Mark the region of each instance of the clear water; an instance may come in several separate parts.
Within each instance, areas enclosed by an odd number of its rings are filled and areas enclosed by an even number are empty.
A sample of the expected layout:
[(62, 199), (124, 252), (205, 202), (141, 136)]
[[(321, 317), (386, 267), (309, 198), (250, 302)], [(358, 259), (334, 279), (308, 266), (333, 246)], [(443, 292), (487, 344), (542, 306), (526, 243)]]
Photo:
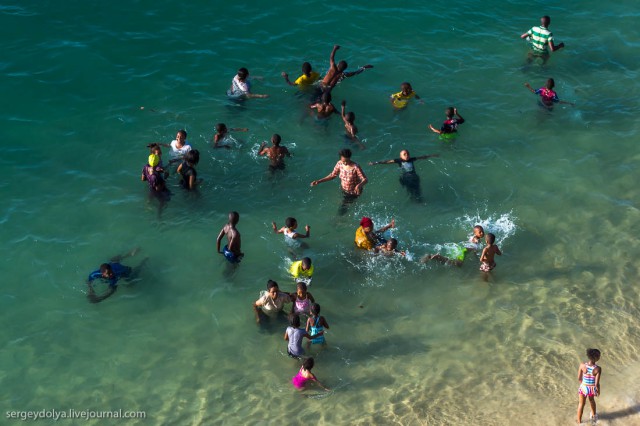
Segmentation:
[[(588, 346), (602, 349), (602, 396), (597, 400), (602, 424), (639, 424), (639, 329), (637, 168), (638, 119), (638, 14), (634, 2), (484, 2), (464, 0), (455, 4), (412, 2), (397, 7), (381, 1), (337, 5), (305, 2), (224, 4), (163, 2), (65, 3), (27, 1), (0, 4), (3, 51), (0, 68), (3, 179), (0, 183), (3, 287), (0, 309), (0, 399), (3, 410), (145, 410), (144, 424), (259, 424), (323, 422), (337, 424), (572, 424), (575, 413), (578, 366)], [(281, 224), (287, 215), (313, 227), (308, 251), (317, 269), (311, 290), (330, 324), (327, 349), (316, 354), (315, 374), (333, 390), (300, 397), (289, 384), (299, 365), (287, 357), (282, 327), (258, 330), (250, 306), (271, 277), (289, 292), (295, 287), (286, 274), (287, 246), (269, 227), (272, 220)], [(337, 116), (324, 127), (306, 114), (307, 99), (283, 83), (282, 70), (294, 78), (305, 59), (323, 74), (333, 43), (343, 46), (336, 56), (354, 67), (370, 62), (375, 67), (335, 88), (334, 104), (346, 99), (368, 148), (353, 155), (371, 179), (362, 196), (345, 216), (337, 216), (340, 194), (335, 181), (310, 189), (309, 181), (328, 175), (345, 143)], [(150, 141), (170, 142), (181, 127), (202, 156), (198, 171), (204, 182), (196, 195), (183, 193), (171, 180), (173, 196), (160, 216), (139, 176)], [(482, 280), (474, 255), (460, 269), (415, 261), (444, 245), (466, 240), (476, 222), (497, 235), (503, 254), (488, 283)], [(139, 279), (99, 305), (87, 304), (85, 276), (110, 256), (141, 246), (132, 266), (149, 257)], [(353, 234), (363, 214), (382, 224), (394, 217), (398, 226), (394, 233), (414, 261), (370, 257), (353, 250)], [(556, 39), (567, 44), (544, 66), (523, 67), (527, 48), (518, 36), (550, 13)], [(404, 147), (414, 155), (439, 153), (441, 157), (416, 163), (426, 203), (412, 204), (399, 184), (395, 165), (368, 167), (367, 162), (395, 158)], [(215, 252), (215, 238), (229, 210), (239, 211), (245, 261), (234, 271)], [(256, 147), (277, 131), (294, 154), (284, 175), (271, 177)], [(264, 78), (253, 90), (271, 97), (235, 104), (223, 96), (238, 66)], [(444, 107), (456, 105), (466, 120), (453, 147), (442, 143), (426, 127), (442, 122)], [(541, 111), (522, 83), (540, 86), (553, 76), (559, 96), (577, 105), (557, 107), (551, 114)], [(387, 98), (407, 80), (424, 100), (399, 113), (392, 111)], [(234, 150), (212, 150), (210, 142), (216, 122), (251, 130), (236, 134)]]

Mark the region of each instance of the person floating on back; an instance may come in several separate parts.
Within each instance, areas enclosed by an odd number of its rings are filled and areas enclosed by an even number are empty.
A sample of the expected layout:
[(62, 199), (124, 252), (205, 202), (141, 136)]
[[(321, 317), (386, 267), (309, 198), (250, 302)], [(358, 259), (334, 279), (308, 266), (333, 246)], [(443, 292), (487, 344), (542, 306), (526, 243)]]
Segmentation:
[(346, 72), (348, 65), (346, 61), (340, 61), (337, 65), (335, 62), (335, 55), (340, 46), (335, 44), (330, 56), (330, 67), (322, 82), (323, 91), (330, 91), (341, 81), (345, 78), (351, 77), (361, 73), (366, 69), (374, 67), (371, 65), (365, 65), (353, 72)]
[(458, 125), (464, 123), (464, 118), (458, 113), (458, 109), (455, 107), (449, 107), (443, 111), (447, 118), (442, 125), (439, 130), (429, 124), (429, 128), (434, 132), (439, 134), (441, 139), (445, 141), (451, 141), (458, 136)]
[(597, 422), (597, 415), (595, 397), (600, 396), (600, 383), (602, 368), (595, 363), (600, 359), (601, 354), (599, 350), (589, 348), (586, 352), (588, 360), (580, 364), (578, 372), (578, 381), (581, 383), (578, 391), (579, 401), (576, 422), (581, 425), (582, 414), (587, 397), (588, 398), (591, 410), (590, 416), (591, 422)]
[[(239, 212), (231, 211), (228, 216), (228, 222), (224, 225), (219, 234), (216, 241), (217, 247), (217, 252), (223, 255), (230, 263), (234, 264), (239, 263), (244, 255), (241, 250), (241, 237), (239, 232), (236, 227), (239, 221)], [(227, 245), (224, 246), (222, 252), (220, 249), (222, 238), (226, 235), (227, 239)]]
[(544, 86), (538, 89), (533, 89), (529, 83), (524, 83), (524, 86), (528, 88), (533, 94), (540, 95), (540, 105), (548, 109), (548, 110), (552, 110), (555, 103), (568, 104), (573, 106), (574, 104), (570, 102), (560, 100), (557, 95), (557, 93), (553, 90), (555, 83), (553, 78), (549, 78)]
[(412, 88), (411, 84), (407, 82), (401, 83), (401, 91), (390, 96), (390, 101), (395, 109), (400, 110), (406, 108), (408, 104), (410, 99), (413, 98), (420, 100), (420, 98), (417, 94)]
[(531, 49), (528, 54), (528, 63), (530, 63), (536, 58), (542, 58), (543, 65), (546, 63), (550, 55), (549, 51), (554, 52), (565, 47), (564, 43), (561, 43), (555, 46), (552, 32), (548, 28), (551, 22), (551, 18), (548, 16), (543, 16), (540, 22), (541, 22), (540, 26), (535, 26), (525, 33), (521, 35), (521, 39), (526, 39), (530, 41), (530, 47)]
[(415, 170), (414, 162), (417, 160), (438, 157), (440, 156), (437, 154), (433, 154), (416, 157), (411, 157), (408, 150), (400, 150), (400, 158), (373, 162), (369, 162), (369, 165), (390, 164), (398, 164), (400, 171), (401, 169), (400, 181), (401, 185), (405, 187), (410, 196), (411, 200), (417, 202), (421, 201), (420, 179)]

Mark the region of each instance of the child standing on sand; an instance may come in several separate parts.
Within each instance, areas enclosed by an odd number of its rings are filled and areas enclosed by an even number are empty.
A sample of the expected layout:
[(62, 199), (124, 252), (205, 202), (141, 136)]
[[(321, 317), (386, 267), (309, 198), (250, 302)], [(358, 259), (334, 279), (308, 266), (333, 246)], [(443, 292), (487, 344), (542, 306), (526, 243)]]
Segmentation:
[(593, 422), (597, 421), (597, 417), (595, 397), (600, 395), (600, 387), (601, 367), (595, 363), (600, 359), (601, 354), (599, 350), (590, 348), (585, 352), (589, 360), (580, 364), (578, 372), (578, 379), (581, 383), (578, 391), (579, 397), (579, 402), (577, 412), (577, 423), (581, 424), (582, 416), (586, 398), (590, 399), (589, 400), (591, 411), (590, 418)]
[(495, 244), (495, 235), (491, 233), (487, 233), (485, 238), (486, 246), (483, 250), (480, 259), (481, 264), (480, 267), (480, 271), (484, 272), (486, 276), (489, 272), (495, 268), (496, 264), (494, 260), (494, 255), (502, 255), (501, 251)]

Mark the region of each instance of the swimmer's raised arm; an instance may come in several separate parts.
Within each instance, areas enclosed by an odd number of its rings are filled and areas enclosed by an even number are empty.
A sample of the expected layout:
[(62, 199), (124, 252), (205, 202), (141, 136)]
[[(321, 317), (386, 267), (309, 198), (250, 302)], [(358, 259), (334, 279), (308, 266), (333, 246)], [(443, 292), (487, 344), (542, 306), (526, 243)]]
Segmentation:
[(279, 233), (284, 233), (284, 227), (280, 229), (278, 229), (276, 223), (274, 222), (272, 222), (272, 227), (274, 231), (274, 232)]
[(391, 219), (393, 220), (388, 224), (381, 228), (376, 231), (376, 233), (379, 233), (384, 232), (389, 229), (395, 227), (395, 219)]
[(262, 156), (268, 153), (269, 152), (269, 148), (265, 145), (267, 145), (267, 142), (262, 142), (261, 146), (260, 146), (258, 151), (258, 155)]
[(335, 55), (338, 49), (340, 49), (340, 46), (338, 45), (334, 45), (333, 49), (330, 55), (330, 67), (332, 68), (336, 68), (335, 59)]
[(297, 231), (292, 237), (293, 239), (302, 238), (309, 238), (310, 236), (310, 227), (311, 226), (307, 225), (305, 227), (306, 234), (297, 233)]
[(525, 81), (524, 86), (529, 89), (528, 90), (535, 94), (535, 90), (532, 87), (527, 81), (526, 83)]

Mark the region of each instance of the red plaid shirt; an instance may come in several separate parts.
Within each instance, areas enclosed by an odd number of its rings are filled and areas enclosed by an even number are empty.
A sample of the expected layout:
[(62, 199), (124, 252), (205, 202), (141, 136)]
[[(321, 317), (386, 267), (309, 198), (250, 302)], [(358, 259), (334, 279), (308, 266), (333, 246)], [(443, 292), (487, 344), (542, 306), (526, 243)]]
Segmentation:
[(357, 163), (353, 162), (348, 166), (346, 166), (340, 161), (338, 161), (330, 176), (335, 177), (340, 176), (342, 190), (347, 193), (352, 195), (356, 195), (355, 188), (356, 186), (366, 179), (366, 177), (361, 168)]

